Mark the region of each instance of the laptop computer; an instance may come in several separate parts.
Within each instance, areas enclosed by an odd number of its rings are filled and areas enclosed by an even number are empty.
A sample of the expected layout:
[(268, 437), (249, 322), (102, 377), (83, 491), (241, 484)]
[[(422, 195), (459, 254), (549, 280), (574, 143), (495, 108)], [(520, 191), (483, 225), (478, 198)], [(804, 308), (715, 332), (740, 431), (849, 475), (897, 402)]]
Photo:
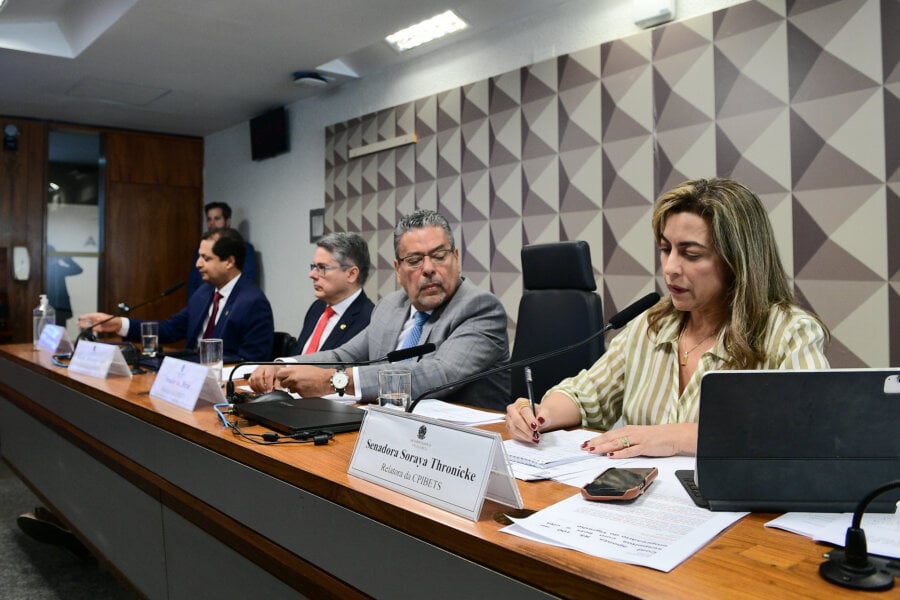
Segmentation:
[[(838, 369), (819, 371), (719, 371), (706, 373), (701, 380), (696, 472), (678, 473), (688, 491), (693, 486), (711, 510), (774, 512), (853, 512), (868, 493), (891, 480), (900, 479), (900, 369)], [(878, 512), (894, 512), (900, 491), (889, 492), (874, 500), (868, 510)]]
[(254, 422), (286, 435), (305, 433), (311, 434), (322, 431), (337, 433), (359, 430), (366, 411), (359, 408), (328, 399), (316, 397), (308, 398), (294, 398), (283, 391), (277, 399), (238, 404), (234, 404), (234, 411), (240, 416)]

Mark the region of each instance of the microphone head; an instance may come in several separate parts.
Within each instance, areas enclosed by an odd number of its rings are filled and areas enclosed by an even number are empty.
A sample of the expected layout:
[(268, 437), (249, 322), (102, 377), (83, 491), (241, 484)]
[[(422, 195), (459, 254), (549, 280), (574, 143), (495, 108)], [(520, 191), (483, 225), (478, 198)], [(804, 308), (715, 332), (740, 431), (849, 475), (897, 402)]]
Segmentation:
[(609, 321), (611, 328), (618, 329), (622, 327), (638, 315), (647, 310), (657, 303), (660, 299), (660, 295), (655, 292), (652, 292), (636, 301), (612, 317)]

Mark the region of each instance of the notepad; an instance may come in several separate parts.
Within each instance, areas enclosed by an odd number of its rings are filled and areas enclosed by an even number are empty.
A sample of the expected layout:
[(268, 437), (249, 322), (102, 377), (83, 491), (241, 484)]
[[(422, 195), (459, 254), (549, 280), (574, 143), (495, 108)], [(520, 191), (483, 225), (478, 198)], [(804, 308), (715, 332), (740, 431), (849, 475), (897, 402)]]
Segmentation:
[(536, 444), (510, 440), (504, 442), (507, 454), (510, 461), (537, 467), (548, 468), (572, 462), (591, 458), (595, 456), (581, 449), (581, 443), (599, 434), (579, 429), (570, 431), (560, 430), (542, 434), (540, 443)]

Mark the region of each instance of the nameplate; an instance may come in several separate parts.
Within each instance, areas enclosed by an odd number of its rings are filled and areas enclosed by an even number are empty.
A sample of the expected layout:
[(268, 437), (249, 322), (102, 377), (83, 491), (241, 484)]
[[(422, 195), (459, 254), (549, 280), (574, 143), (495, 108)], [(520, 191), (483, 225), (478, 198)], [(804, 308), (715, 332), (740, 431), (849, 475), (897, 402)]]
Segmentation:
[(38, 343), (40, 349), (46, 350), (52, 353), (72, 353), (73, 346), (65, 328), (61, 326), (53, 324), (46, 324), (41, 332)]
[(163, 360), (150, 391), (150, 396), (191, 411), (196, 409), (198, 400), (202, 399), (212, 403), (224, 403), (226, 399), (221, 387), (212, 369), (206, 366), (172, 357), (166, 356)]
[(68, 367), (69, 371), (86, 375), (103, 378), (114, 375), (132, 377), (131, 370), (126, 361), (119, 346), (82, 340), (78, 345)]
[(348, 470), (350, 474), (445, 510), (478, 521), (485, 498), (517, 508), (524, 506), (508, 462), (500, 434), (453, 424), (422, 416), (379, 407), (370, 407), (361, 427)]

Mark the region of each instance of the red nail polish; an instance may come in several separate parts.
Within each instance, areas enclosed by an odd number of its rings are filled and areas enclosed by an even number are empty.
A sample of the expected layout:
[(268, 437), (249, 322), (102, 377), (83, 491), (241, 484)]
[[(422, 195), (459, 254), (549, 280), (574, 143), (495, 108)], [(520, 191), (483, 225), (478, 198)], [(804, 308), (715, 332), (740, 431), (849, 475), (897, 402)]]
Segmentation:
[(615, 453), (614, 452), (610, 452), (606, 455), (609, 457), (614, 457), (615, 455)]
[(538, 417), (538, 421), (542, 426), (545, 422), (545, 419), (542, 417)]
[(538, 426), (537, 423), (533, 422), (532, 422), (530, 426), (531, 426), (532, 430), (534, 430), (536, 431)]
[(588, 444), (588, 441), (586, 441), (582, 443), (581, 448), (586, 448)]
[(593, 446), (588, 449), (589, 452), (594, 452), (595, 450), (595, 446), (594, 448)]

